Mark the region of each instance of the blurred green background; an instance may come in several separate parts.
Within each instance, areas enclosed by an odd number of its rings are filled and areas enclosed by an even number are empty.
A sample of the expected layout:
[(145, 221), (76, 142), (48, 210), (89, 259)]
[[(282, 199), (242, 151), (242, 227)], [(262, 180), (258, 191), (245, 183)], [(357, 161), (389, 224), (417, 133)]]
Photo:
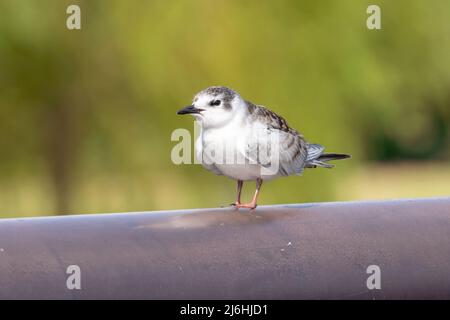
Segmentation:
[[(235, 196), (235, 181), (209, 173), (199, 165), (173, 165), (169, 153), (176, 143), (170, 140), (172, 131), (179, 127), (193, 131), (193, 118), (175, 116), (176, 110), (188, 104), (196, 92), (211, 85), (224, 85), (236, 89), (244, 98), (268, 107), (282, 115), (310, 141), (325, 145), (328, 151), (352, 153), (353, 159), (340, 162), (334, 170), (308, 170), (303, 176), (280, 179), (264, 184), (259, 204), (450, 195), (450, 179), (450, 2), (445, 0), (356, 1), (352, 0), (315, 1), (197, 0), (160, 1), (118, 0), (63, 1), (59, 0), (0, 0), (0, 217), (214, 207), (231, 203)], [(82, 30), (66, 29), (66, 7), (77, 3), (81, 8)], [(381, 6), (382, 30), (367, 30), (368, 4)], [(246, 199), (253, 193), (254, 183), (244, 185)]]

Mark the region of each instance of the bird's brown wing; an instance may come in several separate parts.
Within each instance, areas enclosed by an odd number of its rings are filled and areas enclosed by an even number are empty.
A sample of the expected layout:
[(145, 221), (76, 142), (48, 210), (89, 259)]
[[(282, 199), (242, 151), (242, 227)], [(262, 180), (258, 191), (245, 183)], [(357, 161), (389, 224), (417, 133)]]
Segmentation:
[(249, 146), (250, 152), (261, 149), (261, 143), (266, 143), (271, 139), (275, 138), (278, 146), (279, 166), (278, 175), (284, 175), (301, 174), (304, 168), (308, 152), (308, 144), (305, 140), (302, 135), (290, 127), (285, 119), (274, 112), (262, 106), (257, 106), (249, 102), (247, 102), (251, 122), (263, 124), (255, 134), (258, 142)]

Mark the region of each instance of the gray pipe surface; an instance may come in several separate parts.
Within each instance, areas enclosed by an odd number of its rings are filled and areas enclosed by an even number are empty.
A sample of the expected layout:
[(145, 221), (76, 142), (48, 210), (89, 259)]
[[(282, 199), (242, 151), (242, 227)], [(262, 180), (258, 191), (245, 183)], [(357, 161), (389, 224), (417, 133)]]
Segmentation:
[[(0, 220), (0, 299), (258, 299), (375, 299), (450, 298), (450, 198), (431, 199), (262, 206), (251, 212), (246, 210), (236, 211), (230, 208), (113, 214), (84, 215)], [(367, 280), (373, 274), (366, 269), (373, 264), (379, 267), (381, 289), (368, 289)], [(67, 285), (68, 278), (76, 274), (67, 268), (71, 265), (79, 266), (81, 289), (70, 290)]]

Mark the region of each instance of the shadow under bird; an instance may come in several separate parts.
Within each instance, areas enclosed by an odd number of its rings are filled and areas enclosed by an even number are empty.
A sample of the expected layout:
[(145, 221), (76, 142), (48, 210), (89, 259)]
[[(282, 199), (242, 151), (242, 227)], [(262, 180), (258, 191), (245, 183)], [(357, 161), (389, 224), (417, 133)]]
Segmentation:
[[(301, 175), (305, 168), (314, 168), (318, 167), (331, 168), (335, 166), (328, 161), (350, 158), (349, 154), (325, 153), (325, 148), (319, 144), (308, 143), (301, 134), (289, 126), (286, 120), (272, 111), (264, 107), (245, 100), (235, 91), (229, 88), (221, 86), (212, 86), (201, 91), (194, 97), (192, 105), (186, 107), (178, 111), (179, 115), (189, 114), (195, 117), (200, 126), (200, 133), (195, 143), (195, 154), (205, 168), (213, 173), (226, 176), (237, 181), (237, 197), (236, 202), (232, 204), (237, 208), (256, 208), (258, 196), (263, 180), (270, 180), (280, 176)], [(256, 190), (251, 203), (241, 203), (241, 192), (244, 181), (256, 181)]]

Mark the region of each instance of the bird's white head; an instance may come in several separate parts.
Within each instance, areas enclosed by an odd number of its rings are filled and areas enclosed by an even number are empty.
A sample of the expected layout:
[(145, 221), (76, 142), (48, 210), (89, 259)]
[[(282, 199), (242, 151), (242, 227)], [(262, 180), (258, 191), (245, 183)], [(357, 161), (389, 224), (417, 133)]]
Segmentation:
[(236, 119), (245, 112), (246, 106), (244, 101), (237, 92), (226, 87), (220, 86), (213, 86), (205, 89), (195, 95), (192, 105), (186, 107), (178, 111), (177, 114), (191, 114), (197, 119), (204, 128), (220, 127), (225, 125)]

